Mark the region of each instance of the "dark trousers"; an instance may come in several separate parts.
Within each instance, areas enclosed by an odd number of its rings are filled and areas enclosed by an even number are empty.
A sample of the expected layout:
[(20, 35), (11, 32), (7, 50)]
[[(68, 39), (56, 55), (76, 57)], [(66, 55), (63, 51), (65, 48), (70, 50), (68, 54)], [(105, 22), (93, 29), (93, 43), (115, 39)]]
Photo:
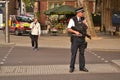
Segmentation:
[(79, 50), (79, 69), (82, 68), (86, 67), (85, 66), (85, 59), (84, 52), (86, 47), (85, 43), (85, 39), (83, 38), (78, 37), (74, 36), (71, 38), (71, 54), (72, 52), (71, 57), (70, 68), (73, 69), (75, 68), (75, 62), (76, 58), (77, 50)]
[(38, 48), (38, 35), (31, 35), (31, 41), (32, 47), (37, 48)]

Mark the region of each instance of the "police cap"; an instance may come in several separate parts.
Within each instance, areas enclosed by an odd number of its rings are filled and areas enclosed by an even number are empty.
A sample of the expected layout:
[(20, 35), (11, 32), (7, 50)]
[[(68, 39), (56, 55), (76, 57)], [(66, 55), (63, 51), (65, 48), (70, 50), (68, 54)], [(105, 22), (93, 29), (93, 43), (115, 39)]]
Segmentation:
[(75, 10), (77, 12), (83, 12), (81, 13), (85, 12), (83, 7), (81, 7)]

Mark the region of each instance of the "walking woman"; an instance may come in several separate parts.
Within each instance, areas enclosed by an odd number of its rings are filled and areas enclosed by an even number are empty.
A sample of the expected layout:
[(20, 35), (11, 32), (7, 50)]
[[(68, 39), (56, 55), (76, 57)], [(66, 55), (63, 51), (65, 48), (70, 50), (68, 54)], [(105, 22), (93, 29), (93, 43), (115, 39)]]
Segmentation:
[(30, 24), (31, 32), (31, 42), (33, 50), (36, 50), (37, 52), (38, 48), (38, 37), (40, 36), (41, 32), (41, 28), (40, 23), (39, 23), (37, 18), (34, 18), (34, 21)]

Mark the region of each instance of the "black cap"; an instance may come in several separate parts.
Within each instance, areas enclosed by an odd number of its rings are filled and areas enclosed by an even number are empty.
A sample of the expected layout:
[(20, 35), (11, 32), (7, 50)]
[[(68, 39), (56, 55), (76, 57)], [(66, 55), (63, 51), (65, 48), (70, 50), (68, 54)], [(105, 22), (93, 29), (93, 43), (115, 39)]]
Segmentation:
[(83, 7), (81, 7), (75, 10), (77, 12), (85, 12)]

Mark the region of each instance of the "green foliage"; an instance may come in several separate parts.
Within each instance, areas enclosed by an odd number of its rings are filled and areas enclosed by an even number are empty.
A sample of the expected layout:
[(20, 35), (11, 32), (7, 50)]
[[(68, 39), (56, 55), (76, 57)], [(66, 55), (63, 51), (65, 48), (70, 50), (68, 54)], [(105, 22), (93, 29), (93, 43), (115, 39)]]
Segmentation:
[(26, 7), (30, 7), (34, 5), (34, 2), (37, 0), (22, 0), (26, 5)]
[(38, 19), (39, 22), (40, 20), (40, 12), (36, 12), (35, 15), (35, 17), (39, 18)]

